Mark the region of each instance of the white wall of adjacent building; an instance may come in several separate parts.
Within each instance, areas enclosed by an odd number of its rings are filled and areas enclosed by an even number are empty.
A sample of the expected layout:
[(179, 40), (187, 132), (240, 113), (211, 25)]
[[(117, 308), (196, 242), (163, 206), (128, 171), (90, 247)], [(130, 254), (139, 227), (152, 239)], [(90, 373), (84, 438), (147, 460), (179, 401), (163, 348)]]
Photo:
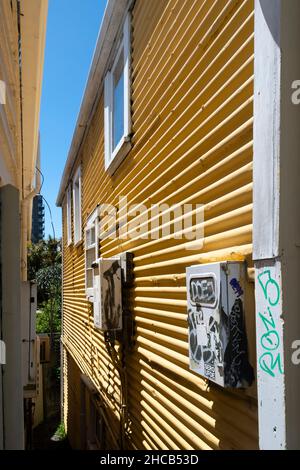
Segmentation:
[(31, 222), (32, 200), (39, 188), (38, 183), (39, 179), (35, 177), (36, 167), (39, 163), (39, 119), (46, 30), (47, 8), (48, 4), (47, 0), (0, 1), (0, 79), (5, 85), (5, 97), (1, 99), (0, 108), (0, 202), (1, 206), (0, 239), (1, 272), (2, 288), (0, 333), (6, 347), (6, 364), (2, 365), (4, 374), (0, 374), (0, 417), (0, 449), (19, 449), (24, 447), (23, 391), (22, 366), (25, 359), (22, 355), (21, 312), (21, 283), (27, 281), (27, 243), (30, 239), (31, 231)]

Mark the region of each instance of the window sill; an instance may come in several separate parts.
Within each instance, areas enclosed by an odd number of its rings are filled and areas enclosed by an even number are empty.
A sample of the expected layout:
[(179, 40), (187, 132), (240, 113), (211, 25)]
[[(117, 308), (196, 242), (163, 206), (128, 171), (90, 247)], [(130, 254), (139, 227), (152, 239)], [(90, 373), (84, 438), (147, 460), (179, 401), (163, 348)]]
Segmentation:
[(125, 137), (123, 136), (118, 145), (114, 151), (111, 157), (111, 161), (107, 164), (105, 166), (106, 171), (112, 176), (116, 171), (123, 161), (128, 154), (132, 147), (132, 145), (130, 137)]

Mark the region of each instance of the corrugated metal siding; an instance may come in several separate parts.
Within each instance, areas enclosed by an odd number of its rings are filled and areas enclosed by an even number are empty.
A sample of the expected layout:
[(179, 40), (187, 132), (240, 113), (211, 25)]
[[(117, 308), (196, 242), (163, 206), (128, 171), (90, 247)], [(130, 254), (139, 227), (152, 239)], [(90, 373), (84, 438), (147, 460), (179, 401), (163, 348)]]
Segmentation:
[[(132, 293), (136, 330), (136, 348), (126, 359), (129, 387), (128, 394), (131, 425), (130, 446), (140, 449), (250, 449), (258, 447), (256, 390), (230, 392), (209, 384), (199, 376), (189, 371), (188, 357), (185, 270), (188, 265), (228, 259), (251, 260), (252, 246), (252, 168), (253, 72), (253, 0), (227, 0), (181, 0), (144, 2), (137, 0), (133, 12), (133, 149), (113, 177), (109, 177), (104, 168), (103, 127), (103, 102), (101, 98), (80, 155), (82, 166), (82, 182), (83, 226), (89, 213), (100, 203), (118, 204), (119, 195), (127, 196), (129, 204), (178, 203), (201, 203), (205, 205), (205, 243), (200, 251), (188, 251), (186, 241), (163, 237), (158, 240), (131, 239), (127, 240), (101, 240), (101, 255), (107, 257), (127, 250), (134, 252), (135, 286)], [(91, 378), (117, 417), (120, 397), (120, 379), (106, 350), (102, 334), (94, 330), (92, 312), (85, 299), (83, 248), (67, 247), (64, 235), (64, 339), (80, 369)], [(253, 285), (249, 282), (246, 299), (246, 311), (251, 363), (255, 364)]]
[(76, 364), (66, 350), (63, 350), (63, 369), (64, 391), (64, 421), (67, 425), (66, 430), (70, 444), (74, 448), (80, 448), (80, 413), (74, 413), (73, 410), (80, 410), (80, 371)]

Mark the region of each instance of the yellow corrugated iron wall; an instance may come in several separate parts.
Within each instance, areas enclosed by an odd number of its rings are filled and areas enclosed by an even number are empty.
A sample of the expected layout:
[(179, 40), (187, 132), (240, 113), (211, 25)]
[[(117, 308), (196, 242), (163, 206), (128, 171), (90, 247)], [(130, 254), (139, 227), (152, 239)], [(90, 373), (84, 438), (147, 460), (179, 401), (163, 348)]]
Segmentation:
[[(64, 349), (63, 360), (63, 369), (64, 391), (64, 421), (67, 425), (68, 438), (72, 448), (80, 448), (80, 415), (81, 407), (80, 384), (80, 371), (76, 364), (72, 359), (71, 355)], [(75, 410), (79, 411), (76, 413), (72, 412)]]
[[(163, 237), (158, 240), (133, 239), (127, 240), (101, 240), (101, 256), (108, 257), (124, 251), (134, 252), (135, 286), (132, 293), (136, 328), (136, 348), (126, 358), (128, 381), (129, 414), (131, 421), (130, 446), (139, 449), (252, 449), (258, 446), (256, 392), (254, 385), (250, 390), (232, 392), (221, 389), (189, 371), (186, 303), (185, 270), (188, 265), (228, 259), (251, 260), (252, 246), (252, 164), (254, 4), (252, 0), (178, 0), (148, 2), (137, 0), (133, 10), (132, 74), (133, 130), (133, 149), (112, 178), (104, 171), (103, 116), (103, 99), (99, 104), (81, 152), (83, 223), (98, 203), (109, 203), (118, 206), (119, 196), (126, 196), (129, 204), (184, 203), (205, 204), (205, 241), (202, 250), (186, 250), (190, 245), (185, 241)], [(120, 391), (120, 379), (106, 350), (102, 334), (94, 329), (92, 311), (85, 299), (84, 284), (84, 248), (67, 247), (64, 236), (64, 341), (81, 370), (93, 380), (114, 415), (118, 418)], [(255, 366), (253, 286), (249, 280), (246, 296), (246, 316), (251, 363)]]

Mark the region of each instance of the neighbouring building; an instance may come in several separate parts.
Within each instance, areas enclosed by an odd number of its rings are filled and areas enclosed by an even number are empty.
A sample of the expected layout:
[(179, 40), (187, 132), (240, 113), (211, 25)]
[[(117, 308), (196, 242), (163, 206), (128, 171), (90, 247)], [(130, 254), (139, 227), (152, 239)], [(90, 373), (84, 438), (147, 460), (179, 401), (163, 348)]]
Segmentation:
[(294, 80), (300, 79), (300, 59), (296, 46), (300, 38), (300, 3), (296, 0), (219, 0), (213, 2), (209, 0), (108, 0), (57, 201), (63, 212), (63, 241), (62, 414), (72, 448), (85, 449), (288, 449), (300, 447), (299, 398), (300, 374), (292, 353), (300, 334), (299, 305), (299, 192), (300, 108), (291, 100)]
[(37, 243), (44, 239), (45, 231), (45, 210), (44, 203), (42, 195), (38, 195), (33, 198), (32, 215), (32, 230), (31, 239), (32, 243)]
[(32, 200), (40, 189), (40, 178), (36, 168), (39, 163), (39, 119), (47, 11), (47, 0), (0, 0), (0, 246), (0, 270), (1, 274), (0, 305), (0, 334), (2, 349), (0, 381), (0, 449), (20, 449), (30, 446), (33, 404), (38, 388), (37, 368), (38, 354), (35, 333), (36, 285), (27, 281), (27, 245), (31, 239), (32, 217)]

